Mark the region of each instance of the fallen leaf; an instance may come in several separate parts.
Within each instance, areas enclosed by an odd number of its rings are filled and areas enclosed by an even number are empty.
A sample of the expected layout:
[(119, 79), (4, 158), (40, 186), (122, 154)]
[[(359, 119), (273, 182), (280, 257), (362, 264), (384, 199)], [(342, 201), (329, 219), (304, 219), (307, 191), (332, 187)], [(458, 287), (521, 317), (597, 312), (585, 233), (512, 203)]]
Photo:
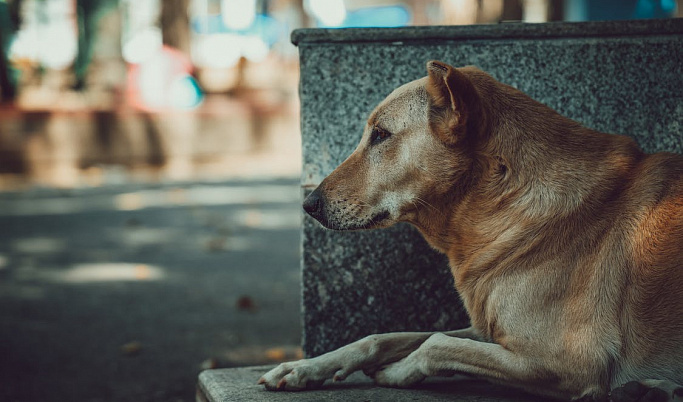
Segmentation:
[(140, 342), (136, 341), (132, 341), (125, 344), (121, 346), (121, 352), (126, 355), (129, 356), (134, 356), (140, 353), (142, 349), (142, 345)]
[(242, 296), (237, 299), (236, 306), (238, 310), (245, 311), (254, 312), (257, 308), (255, 303), (251, 297), (247, 296)]
[(280, 348), (272, 348), (265, 351), (265, 354), (268, 359), (276, 361), (282, 361), (284, 360), (286, 355), (284, 349)]
[(201, 370), (206, 370), (215, 369), (219, 367), (219, 365), (218, 361), (214, 358), (209, 358), (202, 362), (200, 366)]

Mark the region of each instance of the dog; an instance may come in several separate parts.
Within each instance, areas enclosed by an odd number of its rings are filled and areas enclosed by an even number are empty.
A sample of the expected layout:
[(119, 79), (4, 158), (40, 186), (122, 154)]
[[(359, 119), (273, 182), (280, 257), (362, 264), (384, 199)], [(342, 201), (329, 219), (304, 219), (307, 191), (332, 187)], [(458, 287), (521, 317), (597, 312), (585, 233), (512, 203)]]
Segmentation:
[(304, 200), (304, 210), (328, 229), (353, 230), (384, 228), (401, 221), (413, 224), (433, 248), (447, 255), (456, 288), (472, 321), (469, 328), (443, 333), (395, 333), (372, 335), (324, 355), (279, 365), (258, 380), (269, 390), (299, 390), (318, 387), (327, 379), (340, 380), (360, 369), (383, 386), (409, 387), (429, 376), (463, 374), (526, 390), (533, 394), (560, 399), (596, 401), (683, 400), (683, 380), (683, 156), (670, 153), (644, 154), (630, 137), (602, 133), (588, 129), (474, 67), (455, 68), (440, 61), (427, 62), (427, 76), (397, 88), (371, 113), (358, 148)]

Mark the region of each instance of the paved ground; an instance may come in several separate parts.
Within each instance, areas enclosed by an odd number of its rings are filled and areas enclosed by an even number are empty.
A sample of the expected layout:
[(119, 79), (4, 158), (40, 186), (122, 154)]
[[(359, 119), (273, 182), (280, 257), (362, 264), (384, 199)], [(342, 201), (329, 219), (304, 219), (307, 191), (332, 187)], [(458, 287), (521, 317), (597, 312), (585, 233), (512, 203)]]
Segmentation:
[(296, 357), (300, 340), (299, 287), (299, 189), (296, 180), (112, 188), (68, 191), (44, 190), (0, 195), (0, 401), (193, 401), (197, 375), (203, 368), (243, 366)]

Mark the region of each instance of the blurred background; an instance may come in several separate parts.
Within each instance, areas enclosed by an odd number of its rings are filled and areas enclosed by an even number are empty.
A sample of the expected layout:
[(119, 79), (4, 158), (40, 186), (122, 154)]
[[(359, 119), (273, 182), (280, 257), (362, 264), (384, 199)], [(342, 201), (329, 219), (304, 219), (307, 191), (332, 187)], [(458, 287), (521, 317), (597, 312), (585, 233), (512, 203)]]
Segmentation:
[(275, 362), (300, 357), (299, 276), (300, 194), (298, 184), (301, 160), (298, 98), (298, 53), (289, 40), (291, 30), (303, 27), (336, 28), (661, 18), (683, 17), (683, 0), (95, 0), (0, 0), (0, 401), (192, 401), (197, 373), (203, 369)]

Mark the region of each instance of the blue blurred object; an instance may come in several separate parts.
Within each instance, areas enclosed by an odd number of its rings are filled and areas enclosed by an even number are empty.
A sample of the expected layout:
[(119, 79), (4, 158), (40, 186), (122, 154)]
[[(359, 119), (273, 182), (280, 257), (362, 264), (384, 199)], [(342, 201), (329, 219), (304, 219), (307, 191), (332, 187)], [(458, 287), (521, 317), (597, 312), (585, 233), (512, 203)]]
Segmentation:
[(645, 19), (662, 18), (670, 18), (675, 16), (676, 10), (676, 0), (567, 0), (565, 3), (565, 19), (571, 21), (582, 21), (589, 20), (593, 21), (610, 20)]
[(673, 14), (676, 10), (676, 1), (674, 0), (661, 0), (660, 3), (661, 8), (664, 12), (671, 13)]
[(287, 34), (287, 31), (283, 24), (273, 18), (263, 14), (258, 14), (250, 27), (243, 30), (235, 30), (226, 26), (220, 14), (201, 16), (193, 18), (190, 26), (195, 33), (204, 34), (233, 33), (248, 36), (260, 36), (268, 46), (271, 46), (279, 40), (282, 36)]
[[(409, 10), (402, 6), (383, 6), (381, 7), (366, 7), (347, 12), (346, 18), (340, 27), (399, 27), (409, 25), (411, 18)], [(328, 27), (318, 20), (317, 26), (323, 28)]]
[(398, 27), (408, 25), (411, 19), (410, 13), (405, 7), (399, 6), (388, 6), (386, 7), (368, 7), (349, 12), (343, 26), (346, 27)]
[(676, 5), (674, 0), (638, 0), (632, 18), (640, 19), (661, 18), (667, 18), (672, 16), (672, 14), (676, 9)]

